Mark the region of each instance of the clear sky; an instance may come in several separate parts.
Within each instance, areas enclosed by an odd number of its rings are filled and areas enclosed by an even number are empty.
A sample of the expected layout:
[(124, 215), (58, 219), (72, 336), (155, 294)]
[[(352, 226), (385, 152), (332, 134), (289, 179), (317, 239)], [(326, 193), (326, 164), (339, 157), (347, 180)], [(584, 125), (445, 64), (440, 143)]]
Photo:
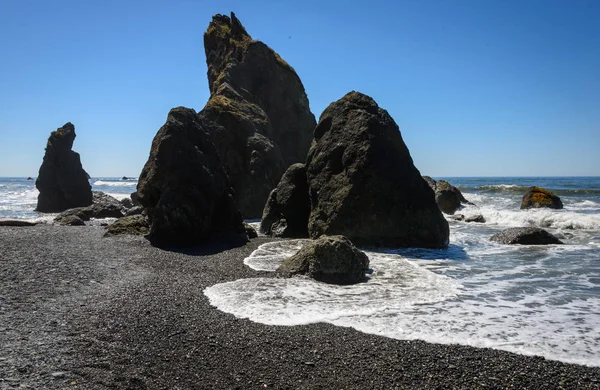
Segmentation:
[(327, 105), (353, 89), (371, 95), (397, 122), (416, 165), (423, 174), (434, 176), (529, 176), (600, 175), (600, 0), (475, 0), (267, 1), (187, 0), (160, 1), (0, 0), (0, 176), (37, 176), (48, 134), (70, 120), (77, 128), (74, 149), (81, 154), (84, 168), (93, 176), (138, 176), (148, 156), (151, 142), (172, 107), (183, 105), (201, 110), (209, 96), (202, 36), (213, 14), (234, 11), (252, 37), (268, 44), (296, 69), (304, 85), (316, 118)]

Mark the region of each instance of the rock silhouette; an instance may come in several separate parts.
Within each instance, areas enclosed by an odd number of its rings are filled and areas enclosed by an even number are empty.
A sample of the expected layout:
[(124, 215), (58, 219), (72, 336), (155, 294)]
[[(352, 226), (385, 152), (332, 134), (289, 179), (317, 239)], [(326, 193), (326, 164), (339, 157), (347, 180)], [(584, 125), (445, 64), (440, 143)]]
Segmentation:
[(79, 154), (71, 150), (76, 136), (74, 125), (69, 122), (51, 133), (48, 139), (42, 164), (35, 184), (39, 192), (36, 210), (42, 212), (60, 212), (71, 208), (92, 205), (92, 193), (87, 174), (82, 166)]

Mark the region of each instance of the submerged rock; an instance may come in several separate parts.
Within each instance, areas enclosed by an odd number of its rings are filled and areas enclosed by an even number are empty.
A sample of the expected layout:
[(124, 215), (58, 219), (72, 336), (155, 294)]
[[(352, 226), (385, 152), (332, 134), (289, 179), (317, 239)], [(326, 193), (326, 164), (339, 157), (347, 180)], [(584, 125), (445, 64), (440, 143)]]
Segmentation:
[(215, 146), (201, 125), (194, 110), (178, 106), (170, 111), (166, 122), (154, 137), (149, 158), (140, 175), (137, 187), (137, 197), (147, 212), (150, 224), (149, 238), (155, 246), (194, 246), (202, 243), (211, 238), (221, 237), (238, 241), (247, 240), (242, 221), (228, 178)]
[(536, 186), (531, 186), (524, 195), (522, 201), (520, 209), (537, 208), (543, 208), (562, 209), (563, 205), (561, 200), (558, 196), (547, 190)]
[(308, 276), (316, 280), (328, 283), (344, 285), (358, 283), (365, 280), (365, 273), (369, 266), (369, 260), (366, 254), (355, 247), (345, 236), (323, 236), (306, 244), (293, 256), (283, 261), (282, 265), (278, 268), (277, 273), (285, 277), (289, 277), (300, 274)]
[(329, 105), (322, 115), (314, 132), (315, 141), (309, 152), (306, 166), (311, 208), (308, 226), (310, 236), (314, 238), (324, 235), (341, 234), (359, 245), (442, 248), (448, 246), (449, 232), (448, 224), (437, 206), (433, 193), (416, 168), (394, 120), (368, 96), (357, 92), (350, 92), (341, 99)]
[(314, 116), (310, 111), (308, 99), (303, 86), (297, 74), (276, 52), (263, 43), (252, 39), (232, 12), (231, 17), (216, 14), (204, 35), (204, 41), (211, 97), (199, 115), (200, 121), (212, 137), (231, 181), (242, 215), (246, 218), (260, 218), (269, 193), (276, 186), (287, 166), (297, 162), (304, 162), (312, 139), (312, 132), (316, 124)]
[(126, 234), (131, 235), (145, 235), (149, 233), (149, 223), (147, 217), (142, 215), (133, 215), (121, 218), (117, 220), (112, 224), (108, 226), (105, 236), (109, 236)]
[(308, 192), (308, 187), (306, 173), (306, 168), (304, 164), (298, 163), (290, 166), (284, 174), (276, 188), (271, 192), (264, 208), (260, 228), (261, 233), (277, 237), (292, 237), (301, 238), (308, 237), (308, 222), (310, 211), (310, 202)]
[(493, 235), (490, 239), (492, 241), (504, 244), (540, 245), (557, 244), (564, 244), (558, 238), (543, 229), (534, 227), (519, 227), (515, 228), (509, 228)]
[(92, 193), (87, 174), (82, 166), (79, 154), (71, 150), (76, 136), (74, 125), (69, 122), (62, 127), (52, 132), (47, 142), (45, 155), (36, 181), (36, 187), (39, 191), (38, 200), (36, 210), (40, 212), (60, 212), (71, 208), (92, 205)]
[(428, 176), (423, 176), (423, 178), (428, 184), (435, 194), (435, 199), (438, 206), (442, 212), (452, 215), (453, 214), (465, 204), (473, 205), (473, 203), (469, 202), (463, 195), (459, 189), (444, 180), (439, 180), (437, 181)]

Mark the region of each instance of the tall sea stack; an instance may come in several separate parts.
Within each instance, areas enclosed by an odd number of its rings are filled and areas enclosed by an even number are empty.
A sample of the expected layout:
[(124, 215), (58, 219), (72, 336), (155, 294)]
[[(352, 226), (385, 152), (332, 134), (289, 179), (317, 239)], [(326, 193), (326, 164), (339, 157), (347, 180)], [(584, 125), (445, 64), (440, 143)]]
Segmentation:
[(36, 187), (39, 191), (38, 200), (36, 210), (42, 212), (61, 212), (71, 208), (88, 206), (92, 204), (93, 198), (90, 184), (88, 180), (89, 176), (83, 168), (78, 153), (71, 150), (76, 136), (74, 125), (69, 122), (51, 133), (48, 139), (43, 160), (36, 182)]
[(436, 203), (434, 194), (415, 166), (397, 125), (388, 113), (377, 105), (373, 98), (357, 92), (350, 92), (339, 100), (330, 104), (322, 114), (314, 133), (315, 140), (308, 155), (306, 167), (310, 201), (309, 234), (314, 238), (324, 235), (344, 235), (357, 245), (393, 247), (416, 247), (439, 248), (447, 246), (449, 238), (449, 226)]
[(277, 184), (284, 171), (293, 163), (304, 162), (312, 139), (312, 133), (316, 123), (314, 116), (310, 111), (308, 99), (301, 81), (293, 68), (274, 51), (263, 43), (252, 38), (232, 12), (231, 17), (216, 14), (204, 35), (204, 41), (208, 72), (208, 78), (211, 97), (199, 115), (200, 121), (213, 139), (231, 181), (242, 215), (246, 218), (260, 218), (269, 193)]

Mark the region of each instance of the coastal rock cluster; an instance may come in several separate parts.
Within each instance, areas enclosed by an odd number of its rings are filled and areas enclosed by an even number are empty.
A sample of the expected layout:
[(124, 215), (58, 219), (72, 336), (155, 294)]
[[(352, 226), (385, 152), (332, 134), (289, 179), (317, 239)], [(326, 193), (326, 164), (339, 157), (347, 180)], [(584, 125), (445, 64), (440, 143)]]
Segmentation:
[(435, 193), (435, 199), (438, 206), (443, 213), (452, 215), (461, 208), (463, 204), (474, 205), (465, 198), (459, 189), (444, 180), (439, 180), (437, 181), (428, 176), (423, 176), (423, 178)]
[(79, 154), (73, 151), (72, 147), (76, 136), (74, 125), (69, 122), (52, 132), (48, 139), (42, 164), (35, 184), (39, 192), (36, 210), (40, 212), (60, 212), (75, 207), (89, 206), (93, 202), (91, 187), (88, 180), (89, 176), (82, 166)]

